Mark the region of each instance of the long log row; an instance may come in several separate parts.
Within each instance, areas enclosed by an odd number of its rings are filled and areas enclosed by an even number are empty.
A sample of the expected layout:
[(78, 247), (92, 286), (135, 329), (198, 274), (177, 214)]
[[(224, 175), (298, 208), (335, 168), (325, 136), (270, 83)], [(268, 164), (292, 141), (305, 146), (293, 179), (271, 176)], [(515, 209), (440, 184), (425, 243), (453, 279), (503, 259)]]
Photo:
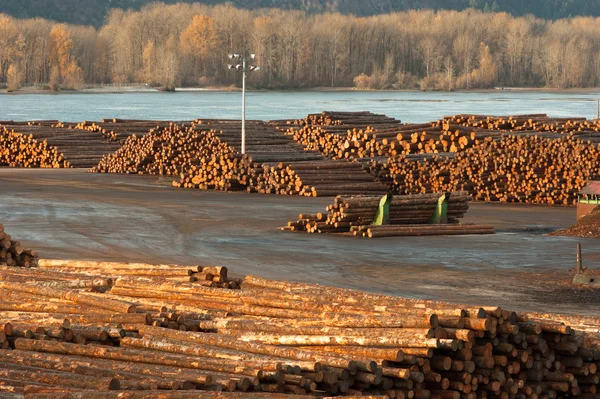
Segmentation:
[(451, 157), (430, 157), (420, 161), (410, 161), (404, 157), (391, 158), (386, 165), (375, 166), (372, 173), (393, 180), (395, 191), (402, 194), (453, 191), (466, 191), (473, 195), (473, 200), (568, 205), (575, 204), (577, 193), (592, 179), (600, 175), (600, 147), (571, 135), (564, 135), (558, 139), (541, 138), (536, 136), (504, 136), (499, 140), (488, 138), (476, 147)]
[(449, 124), (495, 130), (528, 131), (569, 133), (577, 131), (580, 132), (596, 132), (600, 131), (600, 120), (588, 120), (585, 118), (553, 118), (549, 117), (545, 114), (538, 114), (507, 116), (493, 116), (471, 115), (460, 114), (442, 118), (444, 121)]
[(468, 210), (468, 203), (471, 199), (467, 192), (454, 192), (449, 195), (445, 220), (440, 221), (444, 224), (430, 224), (437, 207), (438, 200), (442, 194), (424, 194), (400, 196), (394, 196), (389, 208), (389, 224), (378, 226), (372, 226), (382, 196), (362, 196), (340, 195), (335, 198), (334, 203), (326, 207), (328, 213), (306, 214), (300, 214), (297, 222), (290, 222), (281, 230), (288, 231), (302, 231), (310, 233), (351, 233), (351, 235), (371, 238), (380, 237), (436, 235), (493, 234), (494, 230), (491, 226), (471, 225), (459, 225), (460, 220)]
[(32, 168), (69, 168), (70, 164), (59, 151), (56, 147), (49, 145), (46, 140), (40, 141), (34, 138), (33, 135), (27, 135), (16, 132), (4, 126), (0, 126), (0, 166)]
[(278, 163), (274, 165), (265, 163), (255, 169), (255, 174), (247, 191), (268, 194), (273, 193), (283, 195), (325, 196), (334, 196), (340, 193), (351, 194), (383, 194), (388, 191), (389, 185), (376, 181), (374, 177), (364, 171), (362, 164), (355, 162), (323, 160)]
[[(375, 395), (379, 398), (543, 398), (594, 397), (599, 384), (600, 353), (596, 339), (599, 319), (578, 319), (558, 315), (517, 313), (497, 307), (480, 307), (391, 296), (309, 284), (274, 281), (248, 275), (239, 290), (222, 289), (169, 280), (158, 281), (147, 277), (118, 276), (112, 283), (98, 281), (86, 289), (71, 289), (75, 282), (105, 279), (94, 273), (98, 270), (163, 270), (177, 266), (126, 265), (61, 261), (41, 261), (38, 280), (33, 269), (3, 268), (1, 285), (0, 318), (2, 347), (13, 350), (0, 350), (0, 393), (12, 393), (16, 397), (115, 398), (120, 397), (167, 398), (189, 397), (195, 393), (176, 390), (235, 391), (238, 398), (281, 397), (286, 394), (314, 396), (342, 395), (347, 396)], [(182, 312), (187, 327), (176, 330), (147, 324), (155, 312)], [(70, 314), (69, 308), (78, 307), (83, 314)], [(574, 322), (573, 328), (562, 322)]]
[[(23, 124), (14, 125), (6, 124), (2, 126), (7, 130), (12, 131), (27, 135), (36, 140), (22, 146), (22, 150), (29, 149), (27, 150), (35, 156), (36, 146), (36, 142), (43, 143), (44, 148), (49, 154), (45, 156), (56, 157), (58, 153), (64, 160), (68, 161), (71, 167), (80, 168), (89, 168), (95, 165), (101, 160), (103, 155), (116, 151), (120, 146), (120, 144), (106, 139), (102, 134), (97, 132), (54, 127), (52, 124), (48, 126), (42, 122), (32, 123), (27, 125)], [(59, 162), (53, 165), (65, 166)]]
[(325, 112), (321, 115), (310, 115), (302, 121), (274, 121), (279, 130), (284, 130), (308, 150), (316, 150), (333, 159), (357, 159), (364, 162), (369, 158), (382, 157), (396, 157), (404, 155), (423, 154), (452, 153), (461, 152), (478, 145), (487, 138), (501, 140), (504, 132), (519, 136), (536, 136), (554, 139), (560, 139), (561, 135), (567, 133), (595, 143), (600, 143), (600, 137), (596, 134), (600, 127), (600, 122), (583, 118), (549, 118), (546, 114), (534, 115), (520, 115), (503, 117), (458, 115), (423, 124), (401, 124), (382, 115), (365, 115), (360, 113), (338, 116), (334, 113)]
[(94, 132), (100, 132), (106, 139), (122, 143), (126, 138), (134, 134), (139, 135), (143, 135), (153, 129), (156, 130), (167, 128), (173, 124), (181, 125), (188, 122), (157, 121), (147, 120), (132, 120), (112, 118), (110, 119), (103, 119), (99, 122), (87, 121), (83, 121), (78, 123), (58, 122), (37, 122), (42, 125), (49, 125), (53, 127), (62, 128), (76, 129)]
[(20, 242), (12, 239), (12, 238), (8, 233), (4, 231), (4, 226), (0, 223), (0, 266), (16, 266), (29, 268), (30, 267), (36, 267), (38, 262), (38, 253), (34, 250), (23, 248)]
[(472, 127), (468, 128), (447, 123), (443, 120), (428, 123), (416, 124), (402, 124), (398, 121), (382, 115), (373, 114), (366, 116), (361, 113), (349, 113), (342, 119), (331, 122), (332, 118), (339, 118), (336, 113), (324, 112), (321, 118), (310, 115), (302, 121), (275, 122), (276, 126), (304, 145), (307, 150), (316, 150), (333, 159), (348, 159), (382, 157), (394, 157), (400, 155), (463, 151), (476, 143), (479, 136), (483, 134), (501, 136), (498, 131), (489, 130)]
[(389, 186), (377, 182), (359, 163), (335, 162), (325, 159), (321, 154), (305, 152), (302, 147), (289, 137), (277, 132), (274, 128), (259, 121), (248, 121), (247, 129), (246, 154), (241, 155), (240, 122), (223, 120), (196, 120), (190, 126), (173, 124), (158, 130), (153, 129), (142, 137), (131, 135), (116, 153), (106, 157), (91, 171), (95, 172), (179, 175), (179, 179), (171, 184), (176, 187), (225, 190), (245, 190), (252, 192), (288, 195), (328, 196), (344, 192), (359, 194), (370, 193), (385, 193)]
[[(253, 165), (248, 177), (247, 191), (268, 194), (318, 196), (329, 196), (345, 193), (364, 194), (372, 192), (386, 193), (387, 187), (377, 182), (374, 178), (364, 171), (360, 164), (335, 161), (331, 161), (319, 153), (312, 151), (305, 151), (302, 146), (276, 129), (273, 123), (265, 123), (261, 121), (248, 121), (246, 127), (246, 152), (251, 158)], [(237, 151), (241, 150), (240, 121), (208, 120), (197, 121), (219, 131), (219, 138)]]

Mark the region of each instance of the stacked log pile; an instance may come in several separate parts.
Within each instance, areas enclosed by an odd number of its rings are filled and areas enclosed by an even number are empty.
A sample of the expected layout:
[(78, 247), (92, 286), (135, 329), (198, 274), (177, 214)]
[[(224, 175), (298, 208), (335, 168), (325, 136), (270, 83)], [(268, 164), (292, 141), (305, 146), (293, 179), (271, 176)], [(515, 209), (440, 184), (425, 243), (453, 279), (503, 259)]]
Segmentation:
[[(96, 271), (126, 270), (126, 265), (89, 264), (76, 266), (67, 261), (40, 262), (41, 269), (2, 268), (0, 315), (2, 348), (11, 350), (0, 350), (0, 392), (33, 398), (65, 397), (70, 398), (181, 398), (195, 394), (189, 390), (200, 389), (203, 397), (217, 397), (218, 391), (236, 391), (219, 397), (252, 398), (285, 398), (287, 393), (309, 397), (334, 395), (351, 396), (375, 395), (379, 398), (538, 398), (594, 397), (599, 384), (598, 367), (600, 352), (591, 334), (563, 324), (561, 316), (517, 313), (497, 307), (479, 307), (397, 297), (324, 286), (268, 280), (248, 275), (237, 290), (207, 287), (190, 282), (151, 277), (116, 276), (114, 280), (98, 275)], [(166, 274), (167, 267), (145, 265), (148, 274), (157, 269)], [(172, 266), (174, 278), (185, 269)]]
[(337, 113), (323, 112), (323, 114), (310, 114), (304, 120), (271, 122), (279, 129), (284, 130), (308, 150), (316, 150), (333, 159), (358, 159), (382, 157), (397, 157), (403, 155), (449, 153), (461, 152), (479, 144), (483, 139), (491, 137), (499, 141), (504, 133), (511, 133), (521, 136), (534, 135), (551, 138), (559, 138), (561, 133), (572, 133), (585, 140), (600, 141), (595, 133), (600, 129), (599, 121), (590, 121), (583, 118), (572, 118), (568, 119), (550, 118), (546, 114), (508, 116), (504, 117), (456, 115), (432, 122), (417, 124), (402, 124), (383, 115), (362, 113)]
[(131, 135), (116, 153), (106, 157), (91, 171), (95, 172), (179, 175), (179, 179), (172, 183), (176, 187), (224, 190), (246, 190), (250, 192), (316, 196), (336, 195), (341, 192), (360, 193), (385, 193), (388, 187), (378, 182), (357, 163), (335, 162), (328, 160), (318, 153), (308, 153), (292, 139), (276, 131), (273, 127), (258, 121), (248, 121), (247, 126), (246, 154), (241, 154), (240, 122), (223, 120), (197, 120), (188, 126), (173, 124), (161, 129), (152, 129), (142, 137)]
[[(401, 194), (443, 191), (466, 190), (472, 193), (476, 200), (560, 204), (572, 204), (576, 193), (588, 179), (599, 173), (594, 156), (600, 143), (600, 121), (581, 118), (551, 118), (544, 114), (505, 116), (457, 115), (426, 124), (388, 125), (384, 117), (372, 115), (372, 124), (360, 113), (340, 119), (332, 114), (324, 113), (320, 116), (310, 115), (302, 121), (278, 122), (279, 129), (284, 129), (307, 148), (318, 150), (332, 159), (352, 158), (362, 162), (382, 183), (391, 184)], [(559, 165), (551, 165), (547, 159), (559, 158)], [(518, 151), (517, 145), (526, 146), (528, 150)], [(479, 161), (479, 154), (490, 153)], [(503, 164), (492, 159), (502, 158)], [(389, 157), (389, 161), (384, 161), (381, 157)], [(457, 153), (456, 160), (450, 159)]]
[(11, 236), (4, 230), (4, 226), (0, 223), (0, 266), (14, 266), (30, 268), (31, 267), (36, 267), (38, 262), (38, 256), (36, 251), (34, 250), (24, 248), (19, 241), (13, 240)]
[[(2, 125), (0, 135), (4, 138), (13, 136), (13, 145), (4, 149), (5, 145), (0, 140), (0, 154), (10, 157), (18, 157), (16, 162), (8, 166), (47, 167), (62, 167), (89, 168), (95, 165), (102, 159), (103, 155), (111, 153), (120, 147), (119, 143), (109, 141), (101, 133), (54, 127), (49, 122), (25, 123), (10, 124), (6, 122)], [(10, 139), (4, 143), (10, 143)], [(18, 141), (14, 141), (15, 136)]]
[(212, 130), (203, 130), (193, 122), (190, 126), (171, 124), (167, 127), (159, 129), (152, 129), (143, 136), (131, 135), (117, 152), (104, 158), (91, 172), (108, 173), (145, 174), (178, 176), (179, 180), (172, 181), (173, 186), (177, 187), (228, 190), (245, 189), (251, 169), (250, 160), (247, 156), (241, 156), (219, 138), (220, 132)]
[(586, 185), (588, 180), (600, 175), (600, 147), (569, 134), (563, 134), (560, 138), (552, 139), (532, 135), (522, 136), (504, 136), (497, 140), (488, 137), (476, 147), (451, 157), (430, 156), (417, 161), (401, 157), (389, 160), (387, 165), (375, 166), (372, 172), (384, 179), (392, 179), (395, 190), (401, 194), (452, 191), (456, 190), (467, 191), (478, 201), (492, 201), (568, 205), (575, 204), (577, 193)]
[(0, 126), (0, 166), (32, 168), (68, 168), (70, 165), (56, 147), (49, 146), (47, 141), (38, 141), (31, 135), (21, 134), (9, 129), (5, 126)]
[(442, 194), (425, 194), (398, 196), (393, 198), (389, 208), (389, 224), (377, 226), (372, 226), (381, 198), (380, 196), (337, 196), (333, 204), (326, 207), (328, 213), (308, 214), (300, 214), (297, 222), (290, 222), (281, 230), (294, 231), (302, 231), (310, 233), (350, 233), (355, 236), (374, 238), (381, 237), (435, 235), (493, 234), (494, 230), (491, 226), (471, 225), (467, 224), (459, 225), (460, 220), (468, 210), (468, 204), (471, 198), (466, 192), (455, 192), (449, 194), (447, 209), (447, 220), (442, 224), (430, 224), (436, 210), (438, 200)]
[(247, 191), (268, 194), (273, 193), (283, 195), (325, 196), (334, 196), (340, 193), (353, 194), (378, 194), (382, 195), (388, 191), (389, 185), (376, 181), (373, 176), (366, 172), (361, 164), (356, 162), (331, 161), (324, 160), (292, 162), (285, 163), (281, 162), (275, 165), (264, 164), (256, 168), (256, 172)]
[(158, 121), (148, 120), (136, 120), (112, 118), (110, 119), (103, 119), (99, 122), (88, 121), (84, 121), (77, 123), (66, 123), (64, 122), (52, 123), (52, 127), (59, 127), (84, 130), (92, 132), (99, 132), (107, 139), (113, 141), (122, 142), (128, 137), (134, 134), (139, 135), (144, 135), (153, 129), (158, 130), (166, 128), (174, 124), (181, 125), (188, 122)]

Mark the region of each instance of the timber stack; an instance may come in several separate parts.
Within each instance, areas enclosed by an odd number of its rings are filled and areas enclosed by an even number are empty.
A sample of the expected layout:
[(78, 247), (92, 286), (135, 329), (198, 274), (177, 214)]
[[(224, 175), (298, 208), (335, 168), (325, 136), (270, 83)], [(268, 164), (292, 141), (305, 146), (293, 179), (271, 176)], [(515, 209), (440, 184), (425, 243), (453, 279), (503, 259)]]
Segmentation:
[(152, 129), (140, 138), (135, 134), (128, 137), (121, 148), (116, 152), (106, 157), (95, 167), (90, 171), (101, 173), (123, 173), (128, 174), (177, 176), (180, 180), (174, 180), (171, 184), (175, 187), (227, 190), (243, 190), (246, 186), (251, 167), (249, 158), (238, 154), (218, 137), (220, 132), (208, 129), (202, 130), (194, 123), (187, 125), (178, 125), (173, 123), (168, 126), (158, 129)]
[[(251, 159), (252, 167), (240, 175), (248, 174), (243, 184), (247, 184), (247, 191), (265, 194), (319, 196), (332, 196), (342, 193), (362, 194), (373, 193), (385, 193), (388, 187), (378, 182), (357, 163), (333, 161), (314, 151), (305, 151), (302, 146), (276, 129), (273, 124), (260, 121), (246, 121), (246, 153)], [(241, 151), (240, 121), (212, 120), (196, 120), (219, 131), (219, 138), (237, 151)]]
[[(333, 203), (325, 208), (329, 213), (301, 214), (296, 222), (290, 222), (281, 230), (294, 231), (302, 231), (310, 233), (344, 233), (356, 236), (373, 238), (378, 237), (440, 235), (489, 234), (494, 234), (494, 229), (490, 226), (459, 224), (460, 220), (468, 210), (468, 203), (472, 200), (467, 192), (456, 192), (448, 194), (423, 194), (400, 196), (394, 196), (389, 205), (389, 222), (382, 225), (373, 225), (382, 196), (360, 196), (338, 195)], [(438, 221), (432, 221), (442, 195), (446, 195), (446, 214)]]
[[(139, 135), (143, 135), (147, 133), (151, 130), (158, 130), (170, 127), (172, 124), (181, 125), (188, 122), (158, 121), (148, 120), (134, 120), (130, 119), (106, 118), (98, 122), (90, 121), (84, 121), (77, 123), (67, 123), (65, 122), (51, 123), (51, 126), (56, 127), (83, 130), (93, 132), (99, 132), (108, 140), (122, 143), (128, 137), (134, 134)], [(47, 122), (40, 122), (47, 125)]]
[[(208, 398), (302, 397), (375, 395), (379, 398), (594, 398), (599, 384), (598, 319), (581, 320), (558, 315), (517, 313), (493, 306), (481, 307), (399, 297), (310, 284), (268, 280), (251, 275), (244, 278), (239, 289), (209, 287), (186, 281), (186, 270), (198, 267), (59, 261), (40, 261), (40, 269), (1, 267), (0, 336), (0, 396), (33, 398), (184, 398), (196, 393)], [(121, 271), (146, 270), (143, 278)], [(223, 273), (222, 269), (209, 268), (211, 274)], [(577, 321), (573, 328), (562, 322)]]
[(4, 230), (4, 226), (0, 223), (0, 266), (15, 266), (28, 268), (33, 267), (37, 267), (38, 259), (37, 252), (34, 250), (23, 248), (20, 242), (12, 239), (12, 237)]
[(248, 187), (248, 191), (268, 194), (316, 196), (334, 196), (342, 193), (359, 195), (360, 194), (368, 195), (385, 194), (388, 190), (389, 186), (378, 181), (364, 170), (363, 166), (356, 162), (336, 161), (323, 159), (312, 161), (279, 163), (273, 166), (264, 164), (256, 168), (257, 174), (251, 179), (252, 184)]
[(560, 138), (554, 139), (541, 137), (534, 135), (521, 136), (507, 135), (498, 140), (487, 137), (476, 147), (451, 157), (429, 156), (418, 160), (401, 157), (391, 158), (386, 165), (372, 168), (374, 173), (384, 179), (392, 179), (395, 191), (402, 194), (452, 191), (456, 190), (467, 191), (478, 201), (491, 201), (565, 205), (575, 204), (577, 194), (590, 180), (600, 175), (600, 147), (570, 134), (562, 134)]
[[(4, 137), (18, 134), (22, 135), (18, 142), (19, 148), (13, 146), (10, 150), (14, 155), (25, 154), (14, 166), (39, 167), (60, 167), (89, 168), (97, 164), (103, 156), (117, 150), (121, 146), (117, 143), (106, 139), (101, 133), (88, 131), (76, 130), (65, 128), (55, 127), (54, 121), (42, 121), (38, 122), (19, 123), (11, 122), (3, 122), (0, 128), (5, 132), (0, 134)], [(0, 150), (3, 146), (0, 141)], [(0, 151), (1, 152), (8, 152), (8, 150)], [(33, 161), (26, 159), (30, 157)], [(45, 160), (40, 162), (39, 158)]]
[(68, 168), (70, 165), (56, 147), (48, 145), (47, 141), (39, 141), (32, 136), (19, 133), (4, 126), (0, 126), (0, 166), (31, 168)]

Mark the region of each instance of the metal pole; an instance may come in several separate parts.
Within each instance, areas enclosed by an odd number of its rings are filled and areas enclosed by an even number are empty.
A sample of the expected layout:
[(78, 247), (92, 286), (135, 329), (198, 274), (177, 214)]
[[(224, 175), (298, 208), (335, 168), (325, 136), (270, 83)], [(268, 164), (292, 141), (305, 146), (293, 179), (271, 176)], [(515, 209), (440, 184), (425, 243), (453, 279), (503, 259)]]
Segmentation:
[(581, 244), (579, 243), (577, 243), (577, 259), (576, 270), (576, 274), (580, 274), (582, 271), (582, 261), (581, 248)]
[(241, 150), (242, 154), (245, 154), (245, 100), (246, 78), (246, 58), (244, 57), (242, 61), (243, 63), (243, 76), (242, 99), (242, 135)]
[(597, 99), (597, 119), (600, 119), (600, 99)]

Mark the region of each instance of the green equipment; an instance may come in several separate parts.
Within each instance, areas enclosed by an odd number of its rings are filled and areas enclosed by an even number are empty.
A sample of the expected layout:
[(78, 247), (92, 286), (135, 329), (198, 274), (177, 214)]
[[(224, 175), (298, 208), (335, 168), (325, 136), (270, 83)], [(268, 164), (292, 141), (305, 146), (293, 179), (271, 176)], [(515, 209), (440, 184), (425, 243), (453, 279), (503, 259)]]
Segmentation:
[(448, 201), (451, 193), (444, 193), (439, 199), (434, 213), (429, 223), (432, 224), (447, 224), (448, 222), (447, 212), (448, 208)]
[(377, 226), (385, 225), (389, 224), (390, 217), (389, 214), (389, 210), (393, 197), (392, 193), (388, 193), (381, 198), (374, 221), (373, 220), (372, 225)]

